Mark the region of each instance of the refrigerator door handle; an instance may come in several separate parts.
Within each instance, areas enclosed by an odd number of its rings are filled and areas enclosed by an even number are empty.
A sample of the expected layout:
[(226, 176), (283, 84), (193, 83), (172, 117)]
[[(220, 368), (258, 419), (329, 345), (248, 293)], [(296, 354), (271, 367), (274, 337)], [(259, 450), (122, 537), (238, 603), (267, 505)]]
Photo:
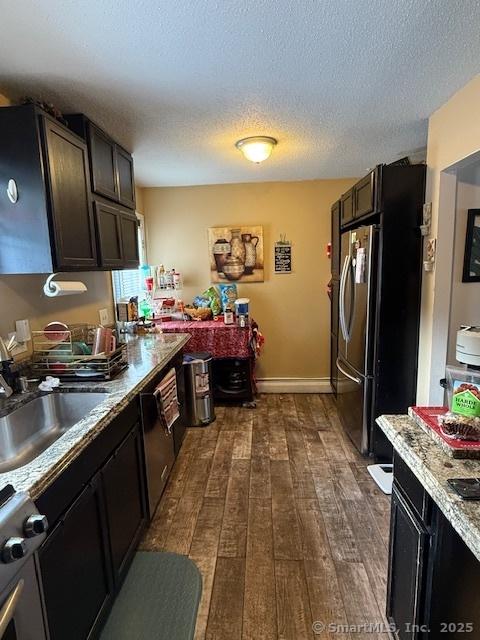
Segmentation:
[(345, 316), (345, 298), (346, 276), (350, 256), (349, 255), (345, 257), (344, 264), (342, 268), (340, 283), (339, 302), (339, 320), (342, 333), (344, 340), (348, 342), (348, 333), (346, 325)]
[(358, 377), (353, 376), (349, 373), (341, 366), (340, 361), (341, 363), (340, 358), (337, 358), (336, 363), (337, 368), (339, 369), (341, 373), (347, 377), (349, 379), (359, 385), (363, 384), (362, 383), (362, 379)]
[(351, 279), (351, 286), (350, 315), (348, 323), (348, 328), (346, 322), (345, 323), (348, 339), (349, 342), (352, 336), (352, 332), (354, 317), (356, 299), (355, 284), (355, 278), (352, 258), (350, 257), (345, 279), (345, 288), (348, 275)]

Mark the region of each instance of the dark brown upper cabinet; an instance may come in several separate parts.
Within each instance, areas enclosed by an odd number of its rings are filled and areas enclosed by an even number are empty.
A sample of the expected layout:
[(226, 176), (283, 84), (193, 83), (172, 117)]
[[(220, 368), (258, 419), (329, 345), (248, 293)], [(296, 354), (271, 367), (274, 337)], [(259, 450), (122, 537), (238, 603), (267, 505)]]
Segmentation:
[(98, 250), (100, 266), (107, 268), (123, 268), (122, 232), (121, 227), (121, 214), (115, 206), (98, 201), (95, 201), (95, 215), (97, 231)]
[(353, 188), (342, 195), (341, 200), (341, 224), (342, 226), (350, 222), (354, 219), (354, 193)]
[(135, 215), (122, 213), (120, 219), (122, 234), (123, 266), (127, 269), (137, 268), (139, 264), (138, 228), (138, 221)]
[(99, 262), (100, 267), (107, 269), (137, 268), (139, 264), (138, 237), (138, 222), (134, 213), (129, 210), (109, 202), (96, 199), (94, 204)]
[(121, 204), (131, 209), (135, 209), (135, 189), (133, 163), (133, 159), (131, 155), (118, 145), (116, 145), (117, 176), (118, 178), (118, 199)]
[(42, 122), (45, 141), (46, 169), (48, 174), (52, 223), (54, 238), (55, 265), (57, 269), (68, 268), (91, 268), (97, 265), (92, 207), (90, 195), (90, 185), (86, 145), (61, 124), (44, 118)]
[(376, 171), (373, 170), (355, 185), (354, 189), (355, 207), (354, 205), (355, 213), (355, 219), (369, 214), (375, 211), (376, 179)]
[(372, 170), (341, 197), (341, 225), (342, 227), (367, 216), (376, 214), (381, 210), (382, 204), (382, 181), (384, 177), (383, 165), (379, 165)]
[(114, 142), (103, 133), (100, 129), (93, 125), (89, 125), (89, 138), (90, 160), (92, 183), (92, 189), (96, 193), (116, 201), (119, 199), (118, 185), (116, 177), (116, 146)]
[[(97, 261), (87, 147), (85, 142), (52, 117), (32, 104), (15, 107), (3, 107), (0, 111), (0, 184), (5, 185), (0, 191), (0, 231), (2, 239), (0, 250), (0, 273), (43, 273), (72, 270), (91, 270), (97, 268)], [(8, 193), (6, 188), (10, 180), (16, 185), (17, 197), (12, 189)]]
[(333, 279), (338, 279), (340, 276), (340, 225), (341, 203), (339, 200), (333, 204), (331, 208), (331, 274)]
[(135, 188), (134, 183), (133, 160), (132, 156), (101, 129), (83, 114), (71, 114), (65, 116), (70, 128), (87, 142), (89, 154), (92, 188), (95, 194), (105, 197), (130, 209), (135, 209)]

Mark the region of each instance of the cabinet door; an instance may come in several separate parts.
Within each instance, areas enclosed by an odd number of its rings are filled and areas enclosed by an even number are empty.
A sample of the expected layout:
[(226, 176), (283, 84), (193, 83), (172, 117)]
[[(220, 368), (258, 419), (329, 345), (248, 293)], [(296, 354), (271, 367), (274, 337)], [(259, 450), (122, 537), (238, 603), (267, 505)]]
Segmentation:
[(436, 505), (433, 506), (433, 526), (435, 542), (432, 560), (430, 564), (432, 568), (430, 579), (430, 616), (428, 623), (431, 639), (444, 638), (451, 640), (460, 640), (466, 638), (478, 638), (480, 627), (480, 596), (478, 586), (480, 582), (480, 563), (475, 556)]
[(392, 494), (392, 502), (387, 603), (387, 614), (397, 627), (399, 640), (408, 640), (420, 638), (420, 634), (415, 627), (421, 625), (424, 612), (423, 600), (424, 596), (424, 571), (427, 559), (427, 544), (428, 538), (426, 530), (423, 525), (415, 516), (394, 483)]
[(375, 211), (375, 189), (376, 185), (375, 176), (375, 171), (372, 171), (354, 186), (355, 197), (354, 216), (357, 218), (367, 215)]
[(49, 536), (39, 551), (39, 557), (49, 630), (51, 640), (84, 640), (103, 623), (113, 596), (109, 554), (101, 486), (97, 476), (84, 490)]
[(133, 166), (133, 159), (131, 155), (116, 144), (116, 158), (118, 187), (118, 198), (120, 203), (129, 208), (134, 209), (135, 207), (135, 190)]
[(341, 224), (342, 226), (350, 222), (354, 219), (354, 194), (353, 189), (351, 189), (341, 197)]
[(94, 230), (94, 224), (91, 199), (88, 158), (86, 145), (75, 135), (59, 124), (44, 117), (43, 124), (47, 172), (49, 185), (51, 219), (54, 242), (54, 261), (57, 269), (90, 268), (97, 266), (97, 260)]
[(337, 201), (331, 208), (331, 241), (332, 245), (331, 254), (331, 273), (333, 278), (340, 278), (340, 220), (341, 202)]
[(89, 137), (91, 157), (91, 163), (92, 183), (93, 191), (108, 198), (115, 200), (119, 198), (117, 178), (117, 169), (116, 162), (117, 156), (115, 143), (99, 129), (91, 123), (89, 125)]
[(133, 215), (126, 215), (122, 214), (120, 219), (122, 235), (123, 263), (125, 269), (137, 268), (139, 265), (138, 229), (138, 219)]
[(123, 581), (127, 570), (146, 521), (145, 494), (145, 488), (143, 472), (143, 465), (142, 442), (138, 425), (120, 446), (102, 470), (103, 481), (114, 576), (114, 580), (117, 586)]
[(122, 234), (121, 215), (116, 207), (97, 201), (95, 204), (95, 212), (97, 232), (97, 241), (100, 265), (104, 267), (119, 268), (123, 266), (123, 257)]

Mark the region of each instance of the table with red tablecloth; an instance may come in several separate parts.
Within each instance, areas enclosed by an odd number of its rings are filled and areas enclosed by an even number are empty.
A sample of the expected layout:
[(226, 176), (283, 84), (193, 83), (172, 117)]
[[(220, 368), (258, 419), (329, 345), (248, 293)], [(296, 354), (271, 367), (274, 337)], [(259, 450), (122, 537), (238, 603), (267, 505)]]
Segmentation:
[[(221, 319), (216, 321), (166, 321), (161, 323), (162, 332), (185, 333), (191, 334), (191, 338), (186, 346), (186, 353), (207, 352), (213, 356), (214, 394), (217, 399), (235, 399), (251, 401), (255, 390), (254, 373), (254, 365), (255, 355), (253, 343), (253, 330), (251, 325), (243, 328), (235, 324), (227, 325)], [(238, 380), (240, 375), (247, 384), (240, 388), (237, 382), (229, 384), (228, 380)], [(234, 387), (238, 387), (236, 392), (229, 389)]]

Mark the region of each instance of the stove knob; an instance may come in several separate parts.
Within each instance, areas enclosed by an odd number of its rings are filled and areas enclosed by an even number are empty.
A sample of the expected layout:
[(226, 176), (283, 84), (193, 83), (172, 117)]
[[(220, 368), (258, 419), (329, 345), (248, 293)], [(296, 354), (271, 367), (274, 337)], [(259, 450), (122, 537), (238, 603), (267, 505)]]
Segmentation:
[(27, 549), (24, 538), (18, 537), (10, 537), (5, 543), (1, 551), (1, 556), (4, 563), (10, 563), (15, 561), (24, 557), (27, 551)]
[(31, 538), (42, 534), (46, 532), (48, 527), (48, 521), (46, 515), (37, 514), (33, 514), (25, 520), (23, 528), (26, 537)]

